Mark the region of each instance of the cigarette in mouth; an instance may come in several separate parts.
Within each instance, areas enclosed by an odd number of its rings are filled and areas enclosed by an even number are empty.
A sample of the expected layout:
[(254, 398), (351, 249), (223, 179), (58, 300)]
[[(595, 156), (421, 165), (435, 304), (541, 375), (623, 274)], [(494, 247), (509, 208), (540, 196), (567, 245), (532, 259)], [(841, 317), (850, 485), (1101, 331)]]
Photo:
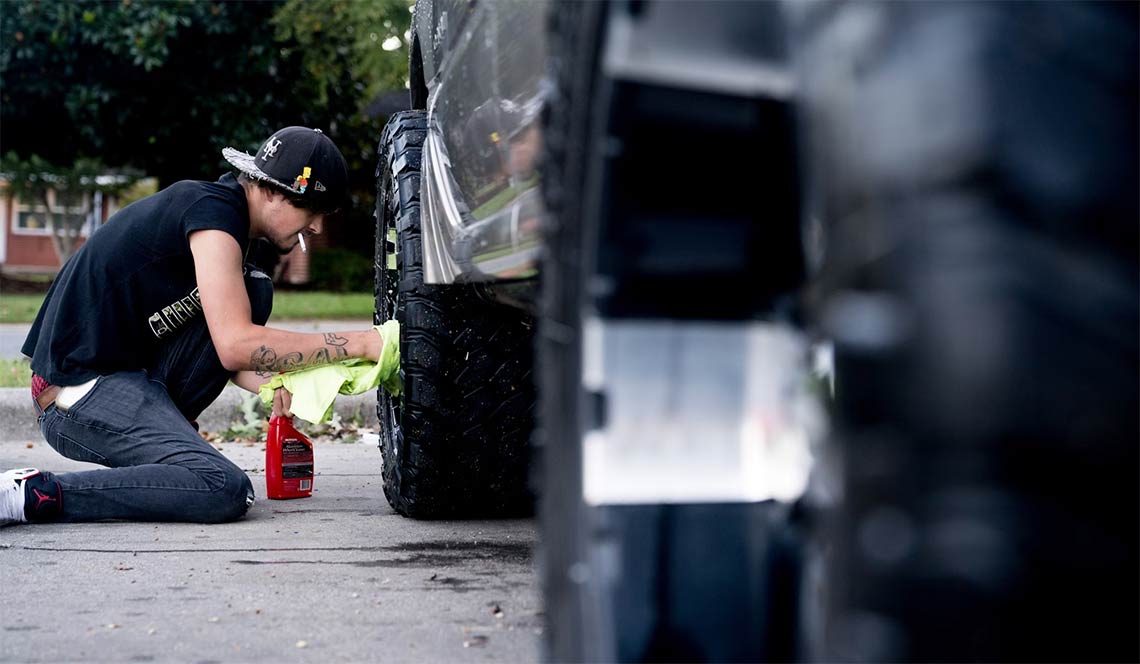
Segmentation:
[(302, 233), (298, 233), (298, 237), (300, 245), (302, 252), (307, 254), (307, 246)]

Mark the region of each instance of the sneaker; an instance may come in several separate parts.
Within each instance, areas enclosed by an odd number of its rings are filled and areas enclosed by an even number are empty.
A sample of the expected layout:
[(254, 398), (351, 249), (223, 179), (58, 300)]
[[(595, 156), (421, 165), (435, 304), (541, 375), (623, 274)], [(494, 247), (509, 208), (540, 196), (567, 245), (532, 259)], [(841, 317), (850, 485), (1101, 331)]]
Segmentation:
[(17, 523), (22, 523), (27, 521), (25, 514), (25, 481), (38, 475), (40, 471), (34, 468), (23, 468), (10, 470), (0, 474), (0, 527)]

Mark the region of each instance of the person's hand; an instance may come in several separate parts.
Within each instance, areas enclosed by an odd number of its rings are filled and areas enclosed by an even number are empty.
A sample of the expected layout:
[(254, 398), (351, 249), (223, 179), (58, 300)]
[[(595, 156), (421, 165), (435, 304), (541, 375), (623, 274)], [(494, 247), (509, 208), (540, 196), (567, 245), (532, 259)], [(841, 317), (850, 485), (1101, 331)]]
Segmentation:
[(282, 387), (274, 390), (273, 406), (271, 413), (271, 417), (283, 416), (292, 419), (291, 404), (292, 394), (286, 389)]

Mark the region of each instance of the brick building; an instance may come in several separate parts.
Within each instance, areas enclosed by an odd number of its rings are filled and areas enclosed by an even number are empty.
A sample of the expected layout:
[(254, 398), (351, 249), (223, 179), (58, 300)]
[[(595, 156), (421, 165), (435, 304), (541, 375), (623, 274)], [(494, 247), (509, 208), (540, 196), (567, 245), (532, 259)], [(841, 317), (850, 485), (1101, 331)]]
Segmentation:
[[(41, 200), (22, 200), (12, 195), (6, 181), (0, 178), (0, 271), (10, 274), (27, 273), (54, 274), (61, 266), (61, 258), (53, 242), (48, 210)], [(96, 192), (88, 195), (93, 196), (91, 210), (81, 229), (76, 250), (92, 231), (107, 220), (118, 208), (116, 197)]]

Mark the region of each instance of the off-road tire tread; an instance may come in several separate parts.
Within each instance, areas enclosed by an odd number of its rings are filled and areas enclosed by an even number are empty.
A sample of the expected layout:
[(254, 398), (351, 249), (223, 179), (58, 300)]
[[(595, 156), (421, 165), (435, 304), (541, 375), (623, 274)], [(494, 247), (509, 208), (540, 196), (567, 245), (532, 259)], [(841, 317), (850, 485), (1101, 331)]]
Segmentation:
[[(535, 392), (532, 382), (532, 319), (528, 313), (493, 301), (475, 284), (425, 285), (421, 239), (419, 182), (427, 115), (421, 110), (395, 113), (384, 130), (379, 147), (375, 297), (377, 323), (391, 315), (392, 303), (401, 326), (401, 363), (406, 391), (398, 403), (380, 389), (377, 410), (384, 467), (383, 484), (387, 500), (399, 514), (419, 519), (525, 516), (533, 511), (533, 499), (527, 484)], [(395, 275), (388, 274), (387, 230), (394, 222), (399, 248)], [(399, 416), (399, 428), (392, 426), (394, 413)], [(394, 298), (386, 292), (391, 282)]]

